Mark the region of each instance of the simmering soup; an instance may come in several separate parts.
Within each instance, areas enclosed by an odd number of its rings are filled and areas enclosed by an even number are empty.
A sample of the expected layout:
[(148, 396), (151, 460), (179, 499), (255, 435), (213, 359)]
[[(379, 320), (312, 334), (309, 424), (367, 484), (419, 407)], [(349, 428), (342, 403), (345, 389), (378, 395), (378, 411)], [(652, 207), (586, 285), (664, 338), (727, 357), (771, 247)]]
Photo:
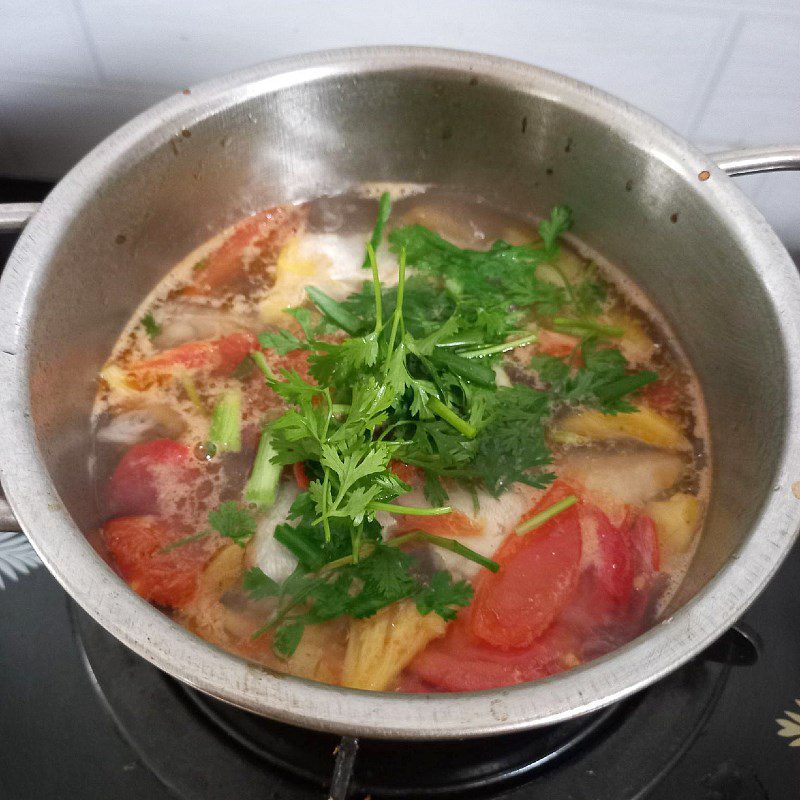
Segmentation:
[(702, 397), (693, 373), (661, 317), (628, 280), (570, 236), (571, 212), (555, 207), (543, 221), (439, 190), (392, 187), (391, 192), (360, 192), (263, 210), (226, 229), (175, 265), (133, 316), (100, 374), (93, 421), (97, 491), (106, 520), (99, 537), (109, 562), (130, 587), (198, 635), (233, 653), (281, 672), (348, 687), (405, 692), (444, 692), (486, 689), (539, 679), (589, 661), (638, 636), (654, 622), (683, 577), (701, 527), (710, 472)]

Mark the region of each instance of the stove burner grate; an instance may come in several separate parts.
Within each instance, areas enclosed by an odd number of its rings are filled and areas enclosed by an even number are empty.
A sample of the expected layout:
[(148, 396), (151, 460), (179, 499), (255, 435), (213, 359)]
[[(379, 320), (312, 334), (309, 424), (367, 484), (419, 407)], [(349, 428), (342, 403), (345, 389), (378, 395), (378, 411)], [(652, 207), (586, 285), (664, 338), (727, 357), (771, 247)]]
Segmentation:
[(192, 800), (231, 798), (238, 800), (322, 800), (328, 793), (333, 800), (446, 797), (521, 800), (539, 796), (590, 797), (594, 800), (625, 800), (644, 797), (686, 751), (716, 705), (731, 667), (730, 646), (718, 646), (632, 699), (600, 713), (543, 729), (488, 738), (447, 741), (419, 742), (341, 739), (264, 719), (197, 692), (173, 680), (123, 646), (76, 606), (72, 606), (73, 625), (91, 680), (122, 735), (130, 742), (143, 762), (177, 797)]

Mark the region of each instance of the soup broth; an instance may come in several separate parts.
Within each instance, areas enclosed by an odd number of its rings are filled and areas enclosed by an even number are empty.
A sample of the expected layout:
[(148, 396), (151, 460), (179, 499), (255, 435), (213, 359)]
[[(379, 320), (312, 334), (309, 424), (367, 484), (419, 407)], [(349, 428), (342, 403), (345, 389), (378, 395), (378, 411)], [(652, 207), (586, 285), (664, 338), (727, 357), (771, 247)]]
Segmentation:
[(711, 474), (700, 386), (665, 321), (628, 279), (569, 234), (570, 211), (558, 207), (546, 220), (490, 206), (479, 199), (420, 187), (375, 188), (261, 211), (222, 231), (174, 266), (133, 315), (100, 374), (93, 418), (96, 488), (105, 521), (98, 538), (109, 562), (134, 590), (202, 638), (265, 667), (309, 679), (363, 689), (414, 692), (469, 691), (531, 681), (579, 665), (624, 644), (651, 626), (681, 582), (700, 534)]

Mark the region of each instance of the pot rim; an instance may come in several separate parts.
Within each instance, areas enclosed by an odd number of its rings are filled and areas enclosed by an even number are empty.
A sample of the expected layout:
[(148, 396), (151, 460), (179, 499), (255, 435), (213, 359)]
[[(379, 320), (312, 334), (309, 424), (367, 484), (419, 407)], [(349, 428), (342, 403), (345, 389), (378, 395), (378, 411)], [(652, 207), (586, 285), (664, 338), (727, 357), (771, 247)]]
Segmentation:
[[(551, 724), (599, 709), (650, 685), (700, 652), (734, 623), (766, 585), (790, 549), (800, 526), (800, 503), (791, 492), (792, 482), (800, 477), (800, 438), (790, 435), (798, 429), (800, 381), (800, 281), (793, 262), (769, 225), (727, 176), (708, 157), (643, 112), (598, 89), (541, 68), (506, 59), (463, 51), (409, 47), (369, 47), (319, 52), (270, 62), (192, 87), (190, 95), (178, 92), (133, 119), (98, 145), (60, 181), (22, 234), (0, 280), (0, 401), (7, 432), (0, 440), (0, 474), (10, 505), (42, 561), (67, 592), (110, 633), (154, 665), (195, 688), (240, 707), (278, 720), (318, 730), (384, 738), (454, 738), (504, 733)], [(193, 635), (135, 594), (96, 553), (63, 506), (44, 464), (31, 420), (29, 331), (37, 296), (46, 281), (46, 267), (76, 214), (92, 201), (99, 186), (126, 165), (213, 112), (253, 96), (326, 77), (421, 68), (447, 70), (578, 105), (624, 137), (646, 145), (653, 155), (692, 181), (705, 169), (712, 175), (702, 186), (747, 254), (774, 307), (781, 329), (788, 367), (787, 432), (773, 489), (752, 531), (734, 555), (695, 597), (672, 615), (630, 643), (595, 661), (549, 678), (517, 686), (456, 695), (406, 695), (345, 689), (280, 675), (228, 653)]]

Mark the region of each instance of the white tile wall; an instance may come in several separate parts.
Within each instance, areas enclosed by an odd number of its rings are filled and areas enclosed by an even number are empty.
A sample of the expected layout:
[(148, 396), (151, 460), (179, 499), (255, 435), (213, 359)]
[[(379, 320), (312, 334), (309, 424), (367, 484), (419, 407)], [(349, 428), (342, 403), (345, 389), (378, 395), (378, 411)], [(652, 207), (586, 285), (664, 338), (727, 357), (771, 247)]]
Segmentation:
[[(126, 119), (174, 89), (266, 59), (316, 49), (364, 44), (422, 44), (479, 50), (537, 63), (600, 86), (647, 110), (710, 151), (751, 144), (800, 143), (800, 0), (401, 0), (127, 0), (0, 0), (0, 174), (56, 178), (100, 139)], [(789, 244), (800, 252), (800, 175), (753, 178), (743, 185)]]

